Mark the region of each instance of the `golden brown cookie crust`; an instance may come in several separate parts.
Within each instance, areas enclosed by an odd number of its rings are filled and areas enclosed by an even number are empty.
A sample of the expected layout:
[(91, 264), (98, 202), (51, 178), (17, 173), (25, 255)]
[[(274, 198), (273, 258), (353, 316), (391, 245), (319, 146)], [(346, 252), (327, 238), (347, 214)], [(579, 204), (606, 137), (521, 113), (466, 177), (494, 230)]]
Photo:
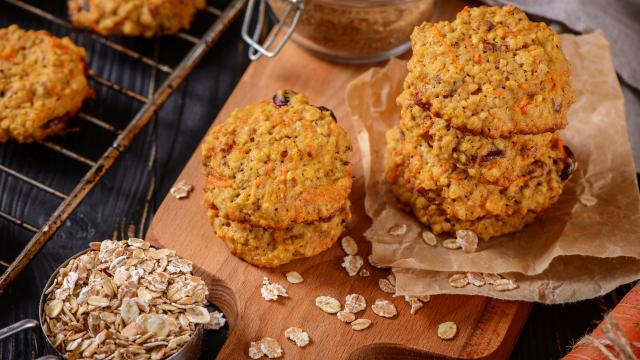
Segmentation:
[(342, 212), (328, 219), (312, 223), (297, 224), (288, 229), (266, 229), (228, 220), (218, 217), (215, 210), (210, 210), (209, 215), (217, 236), (223, 240), (233, 254), (256, 266), (267, 267), (273, 267), (284, 264), (296, 259), (313, 256), (331, 247), (337, 240), (348, 224), (351, 216), (348, 202)]
[[(483, 7), (464, 8), (453, 22), (425, 23), (415, 29), (412, 38), (413, 55), (408, 65), (409, 73), (405, 80), (403, 93), (397, 98), (400, 106), (416, 106), (422, 108), (429, 116), (446, 120), (455, 128), (472, 133), (494, 138), (518, 134), (535, 134), (557, 130), (566, 126), (568, 109), (575, 100), (575, 94), (570, 82), (570, 65), (560, 49), (560, 39), (546, 24), (531, 22), (522, 11), (512, 6), (499, 7)], [(405, 128), (411, 132), (410, 124), (406, 124)]]
[[(348, 157), (351, 151), (350, 137), (338, 124), (330, 110), (310, 104), (303, 94), (288, 93), (286, 102), (279, 105), (267, 100), (235, 110), (225, 122), (214, 127), (203, 144), (203, 169), (206, 177), (205, 202), (208, 207), (217, 210), (222, 218), (261, 227), (282, 229), (289, 228), (296, 224), (313, 222), (335, 216), (343, 210), (352, 186), (352, 167)], [(280, 103), (285, 97), (273, 99)]]
[(151, 37), (157, 35), (174, 34), (183, 29), (188, 29), (197, 11), (206, 7), (206, 0), (68, 0), (69, 17), (74, 25), (79, 28), (87, 28), (103, 35), (115, 35)]
[(24, 30), (15, 25), (0, 30), (0, 142), (15, 140), (19, 142), (29, 142), (62, 132), (67, 122), (80, 108), (84, 99), (93, 95), (86, 78), (87, 67), (85, 50), (75, 45), (68, 37), (58, 38), (45, 31), (34, 31)]

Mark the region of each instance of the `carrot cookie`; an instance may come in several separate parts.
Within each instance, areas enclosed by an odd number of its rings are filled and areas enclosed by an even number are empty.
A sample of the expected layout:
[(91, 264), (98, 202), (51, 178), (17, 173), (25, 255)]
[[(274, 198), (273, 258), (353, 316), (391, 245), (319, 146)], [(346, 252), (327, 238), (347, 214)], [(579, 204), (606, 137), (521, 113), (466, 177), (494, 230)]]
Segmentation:
[[(444, 119), (453, 127), (468, 132), (493, 138), (508, 136), (514, 134), (535, 134), (557, 130), (566, 126), (568, 109), (575, 100), (575, 94), (570, 82), (570, 65), (560, 49), (560, 40), (556, 33), (544, 23), (531, 22), (523, 12), (513, 6), (497, 7), (464, 8), (453, 22), (425, 23), (415, 29), (411, 37), (413, 54), (408, 66), (409, 73), (405, 80), (403, 93), (397, 100), (402, 107), (415, 106), (422, 109), (432, 117)], [(403, 121), (404, 128), (410, 131), (429, 118), (425, 117), (416, 122)]]
[(352, 186), (352, 167), (348, 157), (352, 148), (348, 134), (339, 126), (332, 112), (324, 107), (311, 105), (305, 96), (291, 91), (280, 91), (273, 98), (235, 110), (225, 122), (213, 128), (203, 145), (203, 166), (206, 177), (205, 200), (211, 209), (215, 209), (222, 218), (264, 228), (283, 229), (299, 224), (328, 219), (344, 211), (344, 207)]
[(0, 30), (0, 142), (15, 140), (23, 143), (41, 139), (61, 132), (70, 118), (81, 108), (84, 99), (92, 96), (92, 91), (88, 84), (86, 75), (87, 67), (85, 50), (75, 45), (68, 37), (58, 38), (45, 31), (34, 31), (24, 30), (15, 25)]
[(157, 35), (174, 34), (183, 29), (188, 29), (197, 11), (206, 7), (206, 0), (68, 0), (69, 15), (72, 22), (77, 28), (87, 28), (103, 35), (115, 35), (151, 37)]
[(252, 226), (217, 217), (215, 211), (210, 211), (209, 215), (212, 221), (217, 236), (225, 242), (232, 253), (250, 263), (261, 267), (274, 267), (300, 258), (313, 256), (331, 247), (345, 229), (351, 217), (348, 203), (340, 213), (328, 219), (310, 223), (302, 223), (294, 225), (287, 229), (270, 229)]

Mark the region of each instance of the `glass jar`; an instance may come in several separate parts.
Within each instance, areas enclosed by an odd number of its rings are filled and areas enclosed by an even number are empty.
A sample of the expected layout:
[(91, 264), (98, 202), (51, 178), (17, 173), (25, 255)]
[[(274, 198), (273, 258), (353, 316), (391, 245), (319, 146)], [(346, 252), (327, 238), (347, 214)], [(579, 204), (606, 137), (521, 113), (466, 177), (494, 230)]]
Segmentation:
[[(402, 54), (410, 48), (409, 37), (415, 26), (433, 19), (436, 15), (439, 5), (439, 0), (268, 0), (268, 4), (279, 23), (274, 32), (279, 32), (281, 26), (287, 30), (283, 38), (284, 42), (290, 34), (294, 42), (321, 57), (334, 61), (349, 63), (363, 63), (374, 62)], [(275, 55), (280, 48), (276, 47), (276, 51), (266, 53), (254, 48), (254, 53), (259, 52), (266, 55)], [(275, 37), (266, 40), (266, 48), (274, 42)]]

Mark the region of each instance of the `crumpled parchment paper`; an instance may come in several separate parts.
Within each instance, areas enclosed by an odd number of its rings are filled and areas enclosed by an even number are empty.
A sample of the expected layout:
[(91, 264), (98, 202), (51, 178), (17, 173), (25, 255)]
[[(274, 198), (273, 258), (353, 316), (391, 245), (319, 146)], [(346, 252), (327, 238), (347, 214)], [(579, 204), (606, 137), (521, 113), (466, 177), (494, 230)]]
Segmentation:
[[(385, 144), (385, 131), (399, 122), (399, 109), (394, 101), (402, 89), (402, 81), (406, 73), (406, 61), (393, 59), (383, 68), (372, 68), (350, 83), (346, 91), (347, 104), (351, 112), (361, 150), (366, 186), (365, 209), (374, 222), (364, 235), (372, 242), (372, 257), (376, 263), (393, 268), (397, 275), (397, 295), (453, 293), (462, 294), (480, 294), (497, 298), (555, 303), (569, 302), (592, 297), (608, 292), (617, 286), (640, 278), (640, 200), (631, 151), (627, 136), (623, 99), (612, 61), (607, 41), (601, 31), (586, 35), (561, 35), (563, 51), (572, 64), (572, 80), (578, 98), (569, 114), (569, 126), (560, 133), (578, 158), (579, 166), (557, 203), (541, 215), (535, 222), (516, 233), (481, 242), (477, 252), (466, 254), (461, 251), (426, 245), (418, 236), (426, 228), (411, 215), (395, 207), (395, 199), (385, 184), (383, 163)], [(513, 273), (521, 287), (515, 291), (498, 292), (487, 286), (478, 288), (471, 285), (457, 289), (448, 285), (447, 279), (453, 272), (470, 271), (494, 273)], [(402, 236), (390, 236), (387, 229), (396, 224), (406, 224), (409, 230)], [(598, 199), (597, 205), (588, 207), (579, 202), (579, 197), (585, 193)]]

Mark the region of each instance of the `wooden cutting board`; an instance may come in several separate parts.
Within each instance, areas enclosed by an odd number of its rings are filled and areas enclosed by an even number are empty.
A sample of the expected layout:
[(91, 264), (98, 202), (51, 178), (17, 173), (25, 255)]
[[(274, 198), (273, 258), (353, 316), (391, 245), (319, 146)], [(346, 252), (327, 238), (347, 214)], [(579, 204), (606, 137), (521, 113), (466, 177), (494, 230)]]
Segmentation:
[[(434, 296), (415, 316), (409, 313), (409, 306), (401, 297), (394, 298), (378, 289), (377, 280), (387, 275), (389, 270), (375, 269), (367, 264), (371, 277), (349, 277), (340, 265), (344, 254), (338, 244), (318, 256), (293, 262), (275, 269), (263, 269), (252, 266), (231, 255), (223, 242), (215, 237), (202, 204), (204, 180), (200, 167), (202, 159), (198, 148), (177, 180), (185, 180), (196, 187), (188, 199), (178, 200), (169, 195), (158, 210), (147, 234), (147, 239), (165, 247), (176, 249), (179, 255), (191, 260), (201, 269), (210, 286), (210, 300), (221, 308), (229, 320), (231, 331), (218, 359), (246, 359), (249, 343), (266, 336), (276, 339), (282, 344), (287, 359), (403, 359), (448, 357), (453, 358), (507, 358), (530, 311), (530, 304), (467, 296)], [(261, 59), (250, 66), (214, 122), (224, 121), (233, 109), (261, 99), (270, 98), (279, 89), (293, 89), (304, 92), (313, 103), (325, 105), (333, 110), (342, 125), (353, 135), (344, 98), (345, 86), (368, 67), (339, 65), (317, 59), (290, 43), (276, 59)], [(333, 296), (343, 302), (346, 295), (352, 293), (362, 294), (370, 305), (377, 297), (393, 301), (400, 314), (392, 320), (376, 316), (369, 308), (358, 316), (373, 320), (372, 327), (361, 332), (352, 331), (350, 326), (316, 308), (314, 300), (319, 295)], [(348, 234), (355, 238), (365, 259), (370, 252), (370, 244), (361, 236), (371, 222), (364, 212), (364, 182), (359, 150), (356, 145), (352, 158), (355, 179), (351, 200), (353, 207), (353, 224)], [(290, 298), (274, 302), (266, 302), (260, 295), (261, 280), (264, 276), (287, 287)], [(311, 344), (302, 350), (285, 338), (283, 332), (290, 326), (302, 327), (311, 335)], [(458, 326), (458, 335), (450, 342), (437, 338), (437, 325), (445, 321), (454, 321)], [(305, 278), (303, 284), (287, 284), (284, 273), (297, 270)]]

